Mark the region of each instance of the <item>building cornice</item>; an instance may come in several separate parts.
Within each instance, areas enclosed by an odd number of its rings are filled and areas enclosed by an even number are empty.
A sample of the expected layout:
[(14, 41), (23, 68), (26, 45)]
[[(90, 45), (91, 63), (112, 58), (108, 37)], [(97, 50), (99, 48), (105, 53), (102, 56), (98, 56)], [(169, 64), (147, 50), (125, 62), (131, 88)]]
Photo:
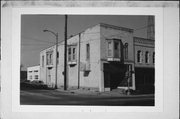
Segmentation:
[(156, 41), (149, 39), (147, 39), (138, 37), (134, 37), (133, 39), (135, 43), (145, 44), (154, 45), (154, 42)]

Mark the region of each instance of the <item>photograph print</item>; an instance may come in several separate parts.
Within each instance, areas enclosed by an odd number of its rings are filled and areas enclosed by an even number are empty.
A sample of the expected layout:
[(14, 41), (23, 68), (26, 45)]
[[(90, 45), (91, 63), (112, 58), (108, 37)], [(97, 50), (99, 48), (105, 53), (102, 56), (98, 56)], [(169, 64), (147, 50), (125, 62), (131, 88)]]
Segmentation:
[(20, 105), (62, 105), (93, 106), (155, 106), (155, 55), (155, 16), (151, 15), (86, 15), (73, 15), (67, 14), (63, 15), (37, 14), (21, 14), (21, 54), (20, 77)]

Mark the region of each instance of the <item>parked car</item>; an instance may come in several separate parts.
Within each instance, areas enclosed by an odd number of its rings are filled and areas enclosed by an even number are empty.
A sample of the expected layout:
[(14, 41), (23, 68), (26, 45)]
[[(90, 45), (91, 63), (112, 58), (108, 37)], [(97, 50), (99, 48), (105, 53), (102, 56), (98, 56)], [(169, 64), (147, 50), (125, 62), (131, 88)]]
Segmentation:
[(22, 89), (48, 89), (47, 85), (45, 84), (44, 83), (44, 82), (40, 80), (36, 80), (30, 81), (26, 80), (28, 81), (21, 82), (20, 87)]

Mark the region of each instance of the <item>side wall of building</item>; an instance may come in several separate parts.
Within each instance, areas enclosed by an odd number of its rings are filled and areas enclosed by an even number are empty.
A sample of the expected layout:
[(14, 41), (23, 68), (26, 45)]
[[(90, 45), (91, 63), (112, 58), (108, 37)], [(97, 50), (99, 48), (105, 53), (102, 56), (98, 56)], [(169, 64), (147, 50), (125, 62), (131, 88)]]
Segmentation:
[[(68, 39), (67, 44), (68, 44), (67, 51), (67, 87), (81, 87), (94, 88), (98, 89), (99, 87), (99, 79), (101, 79), (100, 70), (100, 27), (97, 25), (82, 32)], [(41, 79), (47, 84), (50, 86), (54, 86), (55, 82), (55, 47), (53, 46), (49, 48), (42, 51), (41, 50), (40, 57), (41, 75)], [(59, 58), (58, 56), (57, 82), (57, 86), (59, 87), (64, 86), (64, 73), (63, 75), (64, 69), (64, 42), (61, 42), (58, 46), (58, 50)], [(70, 46), (75, 47), (75, 60), (71, 61), (69, 61), (69, 50), (68, 52)], [(47, 52), (49, 52), (50, 51), (54, 52), (53, 53), (53, 57), (52, 61), (53, 61), (52, 65), (47, 65)], [(89, 46), (89, 59), (87, 59), (87, 43)], [(71, 49), (71, 53), (73, 52)]]
[[(85, 70), (80, 72), (80, 86), (85, 87), (90, 87), (95, 88), (99, 90), (100, 90), (100, 87), (99, 82), (101, 78), (100, 65), (100, 29), (99, 25), (96, 25), (95, 27), (89, 28), (83, 32), (82, 32), (81, 36), (80, 53), (80, 60), (81, 64), (82, 64), (86, 67)], [(89, 59), (87, 59), (87, 46), (89, 43)], [(88, 70), (89, 68), (89, 72)]]

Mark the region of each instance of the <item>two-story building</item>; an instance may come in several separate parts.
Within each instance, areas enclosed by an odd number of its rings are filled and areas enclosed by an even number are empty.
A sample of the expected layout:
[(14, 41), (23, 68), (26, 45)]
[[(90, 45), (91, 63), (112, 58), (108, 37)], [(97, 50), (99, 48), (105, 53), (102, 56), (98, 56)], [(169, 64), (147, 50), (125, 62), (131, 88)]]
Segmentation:
[[(67, 50), (67, 57), (68, 61), (67, 66), (67, 87), (72, 88), (70, 87), (79, 88), (87, 88), (100, 91), (109, 91), (113, 89), (119, 88), (123, 88), (127, 89), (128, 86), (135, 91), (136, 87), (136, 66), (141, 65), (136, 62), (136, 50), (138, 50), (138, 38), (134, 38), (133, 33), (133, 29), (125, 28), (102, 23), (99, 24), (87, 29), (80, 33), (69, 38), (67, 42), (68, 45)], [(58, 87), (64, 86), (64, 41), (58, 44), (57, 51), (58, 51), (56, 55), (55, 46), (50, 47), (40, 52), (40, 74), (41, 80), (43, 80), (45, 84), (49, 85), (50, 87), (54, 87), (56, 82)], [(56, 56), (57, 58), (57, 83), (55, 78), (56, 62)], [(138, 71), (141, 68), (137, 68)], [(150, 54), (147, 56), (150, 57)], [(154, 50), (154, 48), (151, 49)]]
[(40, 66), (38, 65), (39, 66), (35, 66), (29, 67), (27, 69), (27, 80), (31, 81), (36, 80), (40, 80)]

